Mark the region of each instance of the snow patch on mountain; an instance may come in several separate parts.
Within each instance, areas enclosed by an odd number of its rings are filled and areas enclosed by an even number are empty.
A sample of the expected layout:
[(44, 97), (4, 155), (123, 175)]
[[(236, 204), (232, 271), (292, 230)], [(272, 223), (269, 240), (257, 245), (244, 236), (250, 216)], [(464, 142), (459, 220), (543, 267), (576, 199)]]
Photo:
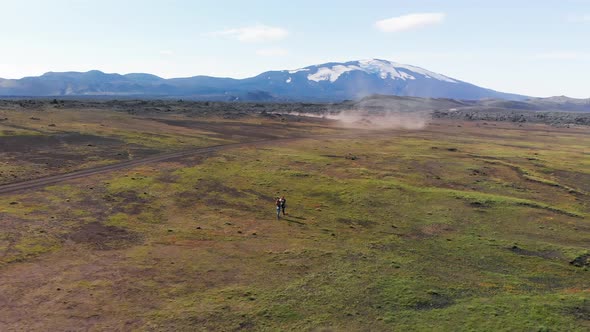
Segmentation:
[(405, 71), (401, 71), (397, 70), (402, 66), (387, 61), (375, 60), (358, 60), (361, 70), (371, 74), (379, 74), (380, 78), (385, 79), (389, 78), (394, 79), (398, 78), (404, 80), (410, 79), (414, 81), (415, 77)]
[(319, 82), (320, 81), (329, 80), (330, 82), (334, 82), (344, 73), (355, 70), (363, 70), (360, 67), (352, 65), (347, 66), (341, 65), (337, 65), (330, 67), (322, 67), (318, 69), (316, 73), (307, 76), (308, 80)]
[(446, 76), (433, 72), (426, 70), (422, 68), (409, 65), (395, 63), (391, 63), (393, 66), (399, 69), (405, 69), (424, 76), (427, 78), (437, 79), (438, 80), (453, 83), (457, 83), (457, 81), (450, 78)]
[[(383, 60), (371, 59), (369, 60), (362, 60), (350, 63), (323, 67), (319, 67), (315, 73), (310, 73), (307, 77), (308, 80), (317, 82), (326, 81), (335, 82), (343, 74), (349, 72), (358, 70), (370, 74), (376, 74), (382, 79), (388, 79), (415, 80), (417, 75), (430, 79), (434, 79), (452, 83), (458, 82), (446, 76), (429, 71), (418, 67), (396, 63)], [(310, 71), (309, 67), (288, 72), (295, 73), (304, 70)]]
[(302, 68), (294, 70), (289, 70), (288, 73), (293, 74), (294, 74), (301, 71), (308, 71), (311, 69), (307, 68)]

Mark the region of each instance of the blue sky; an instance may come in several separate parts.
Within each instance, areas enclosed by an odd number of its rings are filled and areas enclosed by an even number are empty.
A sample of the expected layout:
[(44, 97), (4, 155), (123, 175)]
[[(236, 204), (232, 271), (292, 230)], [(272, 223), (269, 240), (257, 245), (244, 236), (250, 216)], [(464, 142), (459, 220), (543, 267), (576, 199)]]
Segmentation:
[(2, 40), (0, 51), (0, 78), (16, 78), (41, 74), (48, 71), (82, 71), (97, 69), (107, 72), (149, 72), (166, 78), (200, 75), (222, 76), (239, 78), (251, 76), (267, 70), (292, 69), (323, 62), (378, 58), (415, 65), (481, 86), (503, 91), (538, 96), (564, 95), (590, 98), (590, 0), (512, 0), (480, 1), (476, 0), (302, 1), (198, 1), (176, 0), (165, 1), (111, 0), (94, 1), (80, 0), (26, 1), (0, 0), (0, 25)]

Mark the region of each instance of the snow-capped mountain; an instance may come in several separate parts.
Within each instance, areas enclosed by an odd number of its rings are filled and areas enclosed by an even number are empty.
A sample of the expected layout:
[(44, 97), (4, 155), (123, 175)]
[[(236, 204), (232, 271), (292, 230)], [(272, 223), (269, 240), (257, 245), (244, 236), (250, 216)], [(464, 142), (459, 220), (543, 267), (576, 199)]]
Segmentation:
[[(458, 82), (450, 78), (418, 67), (396, 63), (383, 60), (371, 59), (369, 60), (362, 60), (349, 63), (323, 67), (318, 67), (316, 72), (307, 76), (308, 79), (316, 82), (327, 80), (334, 82), (339, 79), (341, 75), (353, 71), (361, 71), (370, 75), (377, 74), (381, 79), (385, 80), (389, 79), (394, 80), (398, 79), (403, 80), (415, 80), (417, 75), (425, 78), (429, 78), (454, 83)], [(297, 70), (290, 72), (297, 72)]]
[(247, 79), (248, 85), (266, 91), (271, 91), (277, 95), (290, 98), (301, 98), (334, 100), (351, 99), (356, 99), (375, 94), (423, 97), (432, 97), (462, 99), (473, 99), (496, 98), (518, 100), (526, 98), (518, 95), (503, 93), (483, 88), (440, 74), (419, 67), (392, 62), (385, 60), (371, 59), (339, 63), (329, 63), (292, 70), (272, 71), (263, 73), (253, 78)]
[(338, 63), (329, 63), (292, 70), (268, 71), (254, 77), (243, 79), (219, 78), (204, 76), (198, 76), (187, 78), (165, 79), (149, 74), (106, 74), (99, 71), (56, 73), (48, 73), (38, 77), (29, 77), (18, 80), (0, 80), (0, 96), (101, 96), (168, 97), (179, 97), (199, 99), (246, 100), (264, 100), (335, 101), (361, 98), (372, 94), (463, 99), (474, 99), (495, 98), (519, 100), (527, 97), (505, 93), (483, 88), (418, 67), (377, 59), (370, 59)]

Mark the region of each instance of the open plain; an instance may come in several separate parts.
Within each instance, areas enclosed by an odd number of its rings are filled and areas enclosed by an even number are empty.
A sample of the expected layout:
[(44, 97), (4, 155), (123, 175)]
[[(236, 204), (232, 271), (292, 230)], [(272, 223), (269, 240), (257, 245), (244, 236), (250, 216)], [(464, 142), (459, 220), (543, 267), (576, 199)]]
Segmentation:
[[(157, 107), (138, 111), (119, 103), (101, 109), (87, 106), (65, 107), (47, 102), (17, 105), (10, 102), (0, 107), (0, 317), (0, 331), (117, 330), (157, 331), (232, 330), (397, 330), (588, 331), (590, 325), (590, 133), (587, 126), (556, 127), (543, 124), (430, 119), (421, 129), (344, 127), (334, 120), (285, 114), (297, 110), (285, 103), (279, 115), (263, 105), (255, 112), (243, 112), (221, 103), (212, 111)], [(279, 194), (288, 197), (287, 216), (276, 220), (273, 198)]]

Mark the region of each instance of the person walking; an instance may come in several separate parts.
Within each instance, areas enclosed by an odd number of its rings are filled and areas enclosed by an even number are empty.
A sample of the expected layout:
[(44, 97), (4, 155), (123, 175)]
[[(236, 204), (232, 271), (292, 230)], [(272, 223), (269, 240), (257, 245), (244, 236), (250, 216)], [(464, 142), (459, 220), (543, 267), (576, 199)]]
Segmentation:
[(285, 211), (286, 205), (286, 200), (285, 196), (282, 196), (280, 200), (281, 200), (281, 207), (283, 215), (284, 216), (286, 215)]
[(280, 218), (281, 206), (282, 204), (281, 199), (278, 197), (276, 197), (275, 206), (276, 204), (277, 220), (281, 219)]

